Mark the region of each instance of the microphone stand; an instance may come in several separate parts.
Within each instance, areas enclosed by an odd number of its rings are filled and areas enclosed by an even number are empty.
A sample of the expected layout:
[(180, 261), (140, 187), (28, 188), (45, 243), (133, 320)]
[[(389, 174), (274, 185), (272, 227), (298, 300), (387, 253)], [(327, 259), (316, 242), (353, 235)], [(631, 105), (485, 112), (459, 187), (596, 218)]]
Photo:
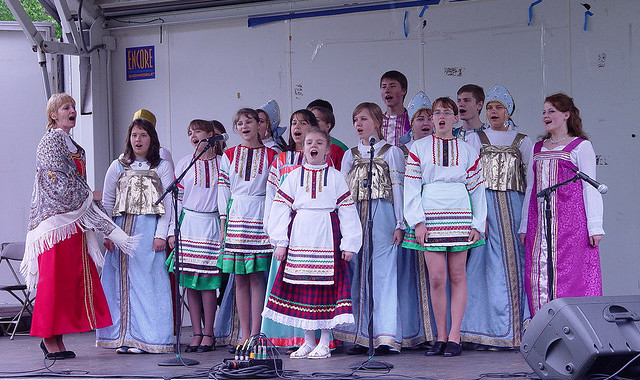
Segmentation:
[(540, 191), (536, 195), (537, 198), (544, 198), (545, 206), (546, 235), (547, 251), (547, 265), (548, 277), (549, 301), (552, 301), (553, 291), (554, 275), (551, 269), (553, 265), (552, 248), (552, 236), (551, 221), (552, 217), (551, 212), (551, 204), (550, 195), (560, 187), (575, 181), (580, 180), (580, 177), (577, 175), (561, 183), (558, 183)]
[(372, 193), (372, 172), (375, 149), (373, 144), (370, 144), (369, 155), (370, 153), (367, 177), (363, 182), (363, 185), (368, 188), (367, 192), (368, 194), (366, 231), (367, 233), (367, 249), (362, 251), (368, 253), (366, 265), (368, 265), (367, 272), (368, 302), (369, 309), (368, 332), (368, 352), (369, 358), (365, 362), (352, 364), (351, 368), (357, 370), (361, 369), (368, 370), (388, 370), (393, 368), (393, 364), (385, 362), (373, 360), (375, 354), (375, 350), (373, 342), (373, 311), (374, 307), (373, 286), (373, 238)]
[(181, 310), (181, 300), (179, 288), (181, 275), (180, 262), (180, 228), (178, 210), (178, 185), (189, 170), (195, 163), (215, 142), (209, 140), (206, 147), (198, 155), (193, 158), (185, 170), (170, 184), (162, 195), (155, 203), (156, 205), (163, 201), (163, 199), (171, 192), (173, 199), (173, 207), (175, 223), (174, 224), (174, 235), (176, 243), (173, 251), (174, 255), (174, 262), (173, 269), (176, 279), (174, 283), (175, 331), (176, 333), (174, 351), (176, 357), (158, 363), (159, 366), (187, 366), (199, 364), (199, 361), (192, 359), (182, 357), (180, 352), (181, 330), (182, 325)]

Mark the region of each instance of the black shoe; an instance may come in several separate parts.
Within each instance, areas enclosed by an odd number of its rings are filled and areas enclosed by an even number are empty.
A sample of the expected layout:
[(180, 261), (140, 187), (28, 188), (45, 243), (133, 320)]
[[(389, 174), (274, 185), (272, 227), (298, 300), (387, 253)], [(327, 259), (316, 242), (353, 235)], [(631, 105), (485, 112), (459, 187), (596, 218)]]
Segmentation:
[(64, 357), (64, 358), (69, 359), (77, 357), (74, 351), (67, 350), (69, 351), (63, 351), (62, 353)]
[(213, 345), (202, 345), (198, 347), (196, 352), (200, 353), (214, 351), (215, 349)]
[(442, 355), (445, 351), (445, 347), (447, 346), (447, 342), (440, 341), (436, 341), (434, 345), (426, 349), (425, 356), (437, 356)]
[(462, 352), (462, 346), (461, 344), (450, 341), (446, 343), (446, 347), (443, 354), (446, 357), (456, 356), (460, 356)]
[(198, 350), (199, 346), (193, 346), (189, 345), (185, 348), (184, 352), (187, 353), (196, 352)]
[(209, 337), (213, 338), (211, 339), (213, 340), (211, 345), (199, 345), (196, 352), (200, 353), (214, 351), (215, 349), (215, 340), (213, 336), (213, 335), (204, 334), (203, 336)]
[(346, 351), (346, 354), (351, 355), (357, 355), (366, 354), (368, 351), (368, 347), (363, 346), (359, 345), (356, 344), (356, 345)]
[(44, 354), (45, 359), (52, 360), (62, 360), (67, 358), (64, 353), (65, 352), (57, 352), (49, 353), (44, 343), (44, 341), (41, 341), (40, 346)]
[[(197, 352), (199, 345), (193, 345), (195, 346), (189, 345), (185, 348), (184, 352), (187, 353), (193, 352)], [(191, 336), (197, 336), (201, 337), (204, 335), (200, 334), (194, 334)]]
[(378, 356), (384, 356), (390, 354), (390, 347), (386, 345), (380, 345), (379, 347), (375, 348), (375, 355)]
[(52, 360), (62, 360), (66, 359), (66, 358), (63, 352), (56, 352), (54, 353), (49, 353), (45, 354), (45, 359)]

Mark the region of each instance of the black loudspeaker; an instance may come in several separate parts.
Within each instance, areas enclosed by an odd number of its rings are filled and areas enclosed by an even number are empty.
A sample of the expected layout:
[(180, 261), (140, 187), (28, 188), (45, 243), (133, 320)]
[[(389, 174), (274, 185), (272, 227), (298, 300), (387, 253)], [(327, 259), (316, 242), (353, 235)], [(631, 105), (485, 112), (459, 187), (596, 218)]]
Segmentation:
[[(601, 297), (560, 298), (550, 302), (537, 312), (526, 328), (522, 341), (521, 352), (530, 367), (543, 379), (585, 379), (596, 374), (612, 374), (640, 353), (640, 296), (609, 296)], [(632, 362), (630, 371), (625, 372), (627, 376), (633, 371), (632, 378), (640, 378), (640, 373), (637, 366), (640, 360)]]

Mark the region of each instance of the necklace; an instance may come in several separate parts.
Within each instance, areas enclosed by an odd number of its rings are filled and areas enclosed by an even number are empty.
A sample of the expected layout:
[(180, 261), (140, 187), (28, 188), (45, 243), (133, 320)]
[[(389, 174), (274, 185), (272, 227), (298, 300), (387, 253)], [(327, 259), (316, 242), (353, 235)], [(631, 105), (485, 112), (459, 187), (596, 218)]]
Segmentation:
[(549, 141), (554, 144), (558, 144), (565, 140), (570, 136), (568, 135), (566, 135), (566, 136), (558, 140), (553, 140), (550, 136)]

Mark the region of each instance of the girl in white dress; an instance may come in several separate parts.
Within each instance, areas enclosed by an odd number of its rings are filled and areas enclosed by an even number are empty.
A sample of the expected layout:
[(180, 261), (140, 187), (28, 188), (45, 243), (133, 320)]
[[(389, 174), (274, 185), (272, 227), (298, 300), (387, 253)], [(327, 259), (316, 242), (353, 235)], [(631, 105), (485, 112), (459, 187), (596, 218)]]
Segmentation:
[[(354, 322), (352, 310), (347, 263), (360, 248), (362, 241), (362, 233), (357, 211), (343, 176), (325, 162), (329, 150), (330, 138), (328, 133), (313, 128), (305, 137), (305, 163), (291, 172), (280, 186), (271, 209), (269, 220), (270, 237), (275, 249), (274, 258), (284, 263), (279, 267), (263, 316), (277, 322), (305, 330), (305, 340), (299, 349), (291, 354), (291, 358), (330, 358), (330, 329), (338, 325)], [(321, 330), (320, 342), (316, 345), (315, 332)]]
[(258, 116), (255, 110), (243, 107), (236, 113), (233, 125), (242, 138), (241, 144), (225, 151), (221, 161), (218, 200), (218, 208), (222, 224), (221, 233), (222, 248), (218, 263), (223, 273), (235, 273), (235, 294), (241, 333), (241, 342), (259, 333), (261, 324), (261, 314), (264, 304), (265, 290), (264, 271), (268, 270), (271, 260), (272, 248), (263, 226), (266, 186), (270, 165), (276, 155), (275, 151), (262, 145), (258, 131)]
[[(433, 104), (433, 118), (436, 133), (414, 142), (409, 154), (405, 179), (404, 215), (410, 229), (405, 236), (404, 247), (424, 252), (429, 273), (432, 307), (438, 335), (437, 343), (425, 352), (427, 356), (435, 355), (456, 356), (461, 355), (460, 327), (464, 313), (467, 297), (465, 265), (468, 249), (485, 243), (479, 231), (485, 231), (486, 204), (481, 165), (476, 151), (472, 146), (453, 136), (453, 126), (458, 120), (458, 109), (454, 101), (449, 98), (439, 98)], [(446, 285), (448, 276), (451, 289), (451, 328), (447, 335), (447, 306)]]
[[(216, 291), (221, 285), (220, 269), (216, 266), (220, 249), (220, 221), (217, 200), (220, 157), (216, 155), (216, 147), (211, 147), (201, 156), (189, 170), (179, 185), (178, 203), (181, 227), (180, 238), (180, 285), (186, 288), (193, 333), (192, 340), (184, 352), (206, 352), (214, 349), (213, 327), (217, 305)], [(205, 138), (214, 137), (215, 131), (213, 123), (205, 120), (196, 119), (191, 121), (187, 129), (189, 139), (196, 152), (182, 158), (176, 166), (177, 176), (181, 174), (191, 162), (194, 157), (200, 154), (207, 145)], [(171, 273), (174, 268), (174, 254), (166, 261)], [(173, 249), (174, 242), (173, 236), (168, 242)]]

